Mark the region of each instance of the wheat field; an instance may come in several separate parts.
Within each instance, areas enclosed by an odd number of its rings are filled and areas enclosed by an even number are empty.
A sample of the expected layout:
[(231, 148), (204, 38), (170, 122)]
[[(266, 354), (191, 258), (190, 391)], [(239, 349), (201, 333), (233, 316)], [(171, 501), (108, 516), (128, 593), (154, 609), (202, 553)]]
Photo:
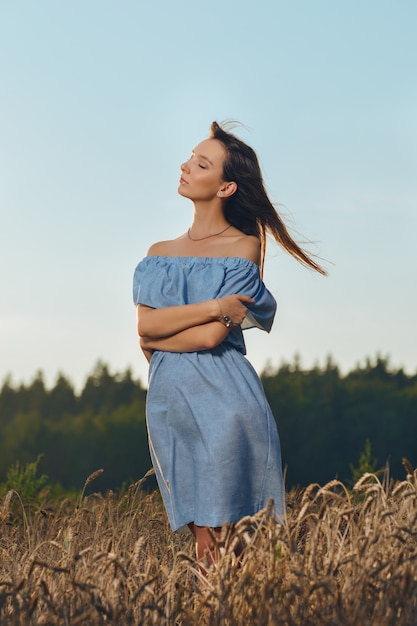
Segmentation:
[[(85, 495), (35, 507), (21, 501), (19, 494), (11, 489), (0, 504), (0, 626), (55, 625), (202, 625), (331, 625), (380, 626), (417, 624), (417, 472), (407, 464), (407, 478), (400, 483), (372, 474), (364, 474), (351, 490), (335, 479), (324, 486), (314, 485), (288, 493), (288, 514), (285, 524), (277, 525), (266, 510), (253, 517), (240, 520), (233, 537), (225, 526), (217, 547), (219, 559), (204, 579), (195, 560), (191, 534), (171, 534), (158, 492), (147, 493), (142, 490), (140, 481), (121, 494)], [(237, 560), (234, 550), (238, 541), (245, 544), (243, 555)]]

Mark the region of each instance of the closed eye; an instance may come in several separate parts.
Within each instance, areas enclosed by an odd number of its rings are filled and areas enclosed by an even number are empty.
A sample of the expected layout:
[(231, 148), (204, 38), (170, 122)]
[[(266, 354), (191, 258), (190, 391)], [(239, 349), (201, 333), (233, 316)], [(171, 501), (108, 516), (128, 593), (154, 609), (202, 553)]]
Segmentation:
[(193, 151), (191, 155), (190, 160), (195, 157), (198, 162), (198, 166), (202, 169), (206, 169), (209, 167), (207, 166), (206, 161), (209, 165), (213, 165), (209, 158), (203, 155), (201, 155), (197, 154)]

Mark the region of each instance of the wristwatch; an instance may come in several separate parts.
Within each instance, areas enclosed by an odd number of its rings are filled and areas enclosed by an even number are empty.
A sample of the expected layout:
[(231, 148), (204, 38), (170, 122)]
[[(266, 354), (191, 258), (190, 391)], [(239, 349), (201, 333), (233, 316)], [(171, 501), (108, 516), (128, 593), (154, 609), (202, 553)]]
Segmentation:
[(232, 319), (231, 317), (227, 315), (224, 315), (219, 318), (219, 319), (228, 329), (233, 324)]

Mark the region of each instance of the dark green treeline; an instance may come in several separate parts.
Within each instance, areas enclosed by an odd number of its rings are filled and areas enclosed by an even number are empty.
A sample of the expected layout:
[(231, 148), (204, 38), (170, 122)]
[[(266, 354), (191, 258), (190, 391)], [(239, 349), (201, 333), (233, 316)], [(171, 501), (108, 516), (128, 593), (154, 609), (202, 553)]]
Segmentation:
[[(392, 477), (403, 479), (402, 457), (406, 457), (412, 464), (417, 464), (417, 375), (409, 376), (401, 370), (393, 370), (385, 359), (377, 358), (343, 376), (330, 358), (324, 368), (302, 369), (297, 359), (291, 364), (284, 364), (275, 370), (267, 368), (262, 375), (265, 390), (278, 424), (281, 439), (283, 462), (287, 469), (287, 487), (315, 482), (322, 484), (336, 477), (348, 481), (368, 439), (371, 444), (372, 454), (379, 468), (389, 463)], [(89, 474), (102, 467), (105, 471), (95, 484), (95, 489), (117, 488), (124, 483), (139, 480), (150, 468), (145, 419), (146, 390), (139, 381), (133, 379), (130, 371), (113, 375), (105, 364), (99, 362), (78, 395), (63, 374), (59, 376), (54, 387), (46, 389), (41, 372), (29, 385), (14, 386), (7, 378), (0, 392), (0, 483), (4, 481), (8, 469), (18, 461), (22, 465), (33, 461), (42, 453), (40, 471), (48, 475), (50, 482), (59, 484), (65, 489), (79, 489)]]
[(389, 367), (388, 360), (377, 357), (373, 363), (368, 359), (363, 367), (358, 367), (343, 377), (330, 358), (323, 369), (317, 367), (307, 371), (301, 369), (296, 359), (294, 365), (283, 365), (276, 371), (265, 371), (262, 377), (265, 390), (277, 420), (281, 439), (283, 462), (287, 469), (287, 484), (304, 486), (313, 482), (324, 483), (336, 477), (347, 482), (352, 476), (352, 466), (356, 465), (369, 441), (377, 469), (389, 466), (391, 476), (398, 479), (406, 478), (401, 458), (406, 457), (414, 466), (417, 462), (417, 375), (407, 376), (402, 369), (394, 370)]

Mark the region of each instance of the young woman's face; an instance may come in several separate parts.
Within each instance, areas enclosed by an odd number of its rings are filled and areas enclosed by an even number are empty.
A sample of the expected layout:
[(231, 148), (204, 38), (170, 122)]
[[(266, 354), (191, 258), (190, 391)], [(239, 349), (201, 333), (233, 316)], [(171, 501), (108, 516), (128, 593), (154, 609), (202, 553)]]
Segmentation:
[(181, 165), (181, 174), (178, 192), (183, 196), (195, 201), (208, 201), (216, 197), (217, 193), (221, 190), (223, 183), (223, 163), (226, 156), (226, 151), (222, 143), (216, 139), (206, 139), (200, 143), (193, 151), (190, 158), (186, 162)]

